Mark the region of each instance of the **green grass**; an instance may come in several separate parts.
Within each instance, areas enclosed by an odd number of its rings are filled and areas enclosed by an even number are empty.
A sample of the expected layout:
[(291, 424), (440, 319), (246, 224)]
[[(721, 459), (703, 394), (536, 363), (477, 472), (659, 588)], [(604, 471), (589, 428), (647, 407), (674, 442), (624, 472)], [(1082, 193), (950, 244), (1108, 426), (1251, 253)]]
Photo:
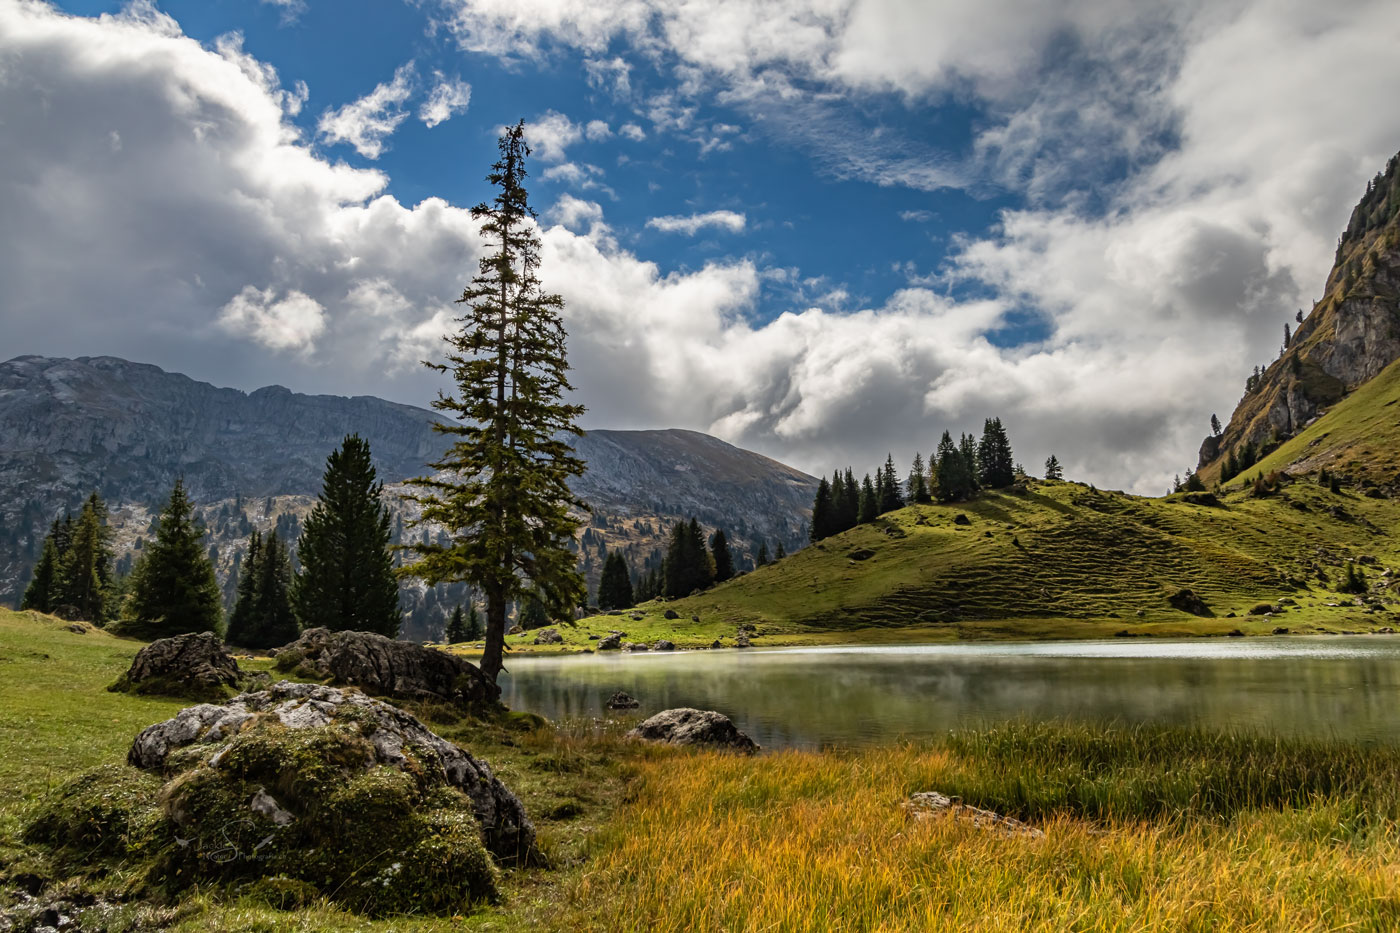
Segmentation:
[[(286, 911), (214, 886), (174, 904), (128, 903), (109, 928), (116, 933), (144, 918), (179, 931), (304, 931), (725, 930), (1391, 930), (1400, 922), (1397, 888), (1400, 748), (1224, 735), (1164, 727), (1105, 729), (1087, 726), (1019, 725), (954, 733), (934, 742), (828, 753), (782, 752), (754, 757), (640, 746), (620, 738), (628, 718), (531, 727), (528, 716), (483, 723), (445, 708), (411, 707), (439, 733), (484, 757), (525, 802), (553, 866), (505, 872), (502, 903), (456, 918), (395, 917), (373, 921), (319, 901)], [(8, 896), (6, 873), (44, 869), (44, 853), (18, 843), (18, 833), (53, 787), (88, 767), (121, 764), (133, 733), (179, 708), (180, 701), (109, 693), (105, 689), (141, 645), (96, 632), (75, 635), (59, 621), (32, 613), (0, 613), (0, 904)], [(910, 793), (934, 789), (1029, 821), (1047, 833), (1043, 840), (1008, 838), (947, 819), (910, 820), (902, 807)], [(135, 866), (116, 865), (84, 886), (109, 894), (134, 876)]]
[[(1076, 483), (1033, 481), (1024, 490), (992, 493), (968, 504), (912, 506), (787, 556), (781, 561), (687, 599), (650, 603), (620, 616), (593, 616), (574, 626), (558, 626), (566, 645), (542, 650), (531, 645), (533, 632), (507, 638), (513, 651), (576, 651), (592, 646), (589, 636), (619, 628), (632, 641), (672, 640), (684, 648), (733, 643), (739, 624), (755, 625), (759, 644), (1108, 637), (1120, 632), (1156, 636), (1224, 635), (1234, 630), (1264, 636), (1281, 626), (1293, 633), (1368, 631), (1400, 624), (1389, 612), (1370, 612), (1334, 590), (1347, 559), (1373, 560), (1374, 601), (1400, 606), (1381, 567), (1400, 564), (1400, 552), (1387, 531), (1400, 526), (1400, 502), (1344, 491), (1335, 494), (1309, 480), (1288, 484), (1278, 495), (1258, 500), (1237, 489), (1221, 498), (1221, 506), (1196, 505), (1182, 495), (1149, 498), (1093, 489)], [(1171, 608), (1167, 596), (1186, 587), (1205, 599), (1215, 616), (1203, 619)], [(1295, 602), (1270, 618), (1247, 615), (1251, 606)], [(662, 618), (668, 608), (680, 614), (676, 621)]]

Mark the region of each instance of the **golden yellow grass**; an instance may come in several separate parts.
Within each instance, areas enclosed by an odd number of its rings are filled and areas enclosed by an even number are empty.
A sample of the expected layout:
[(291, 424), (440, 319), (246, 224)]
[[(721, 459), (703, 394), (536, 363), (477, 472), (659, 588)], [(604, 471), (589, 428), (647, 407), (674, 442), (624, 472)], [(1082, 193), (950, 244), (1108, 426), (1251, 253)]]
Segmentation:
[(968, 766), (951, 750), (897, 747), (847, 753), (787, 752), (751, 759), (709, 753), (647, 762), (635, 801), (623, 809), (568, 892), (569, 927), (613, 931), (881, 931), (1394, 930), (1400, 927), (1400, 853), (1393, 824), (1380, 818), (1358, 828), (1352, 807), (1323, 795), (1303, 807), (1244, 809), (1227, 818), (1197, 814), (1148, 821), (1111, 819), (1095, 824), (1063, 814), (1038, 821), (1045, 839), (1009, 837), (948, 819), (909, 820), (901, 806), (912, 791), (957, 786)]

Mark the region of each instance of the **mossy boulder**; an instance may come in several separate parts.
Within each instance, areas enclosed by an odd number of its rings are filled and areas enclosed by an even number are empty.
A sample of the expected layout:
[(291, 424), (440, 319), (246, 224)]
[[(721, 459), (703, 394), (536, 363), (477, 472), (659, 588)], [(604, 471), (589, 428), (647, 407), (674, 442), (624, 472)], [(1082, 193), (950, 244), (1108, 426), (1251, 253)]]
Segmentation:
[(195, 886), (221, 885), (278, 906), (295, 907), (323, 897), (355, 911), (375, 916), (398, 913), (451, 914), (496, 897), (497, 861), (515, 863), (535, 857), (534, 830), (518, 799), (493, 775), (488, 765), (434, 734), (413, 716), (354, 690), (283, 682), (262, 691), (240, 695), (225, 705), (201, 704), (144, 730), (133, 743), (127, 767), (107, 767), (80, 777), (52, 796), (26, 830), (26, 838), (76, 859), (81, 852), (95, 871), (100, 856), (120, 856), (144, 866), (144, 885), (175, 898)]
[(448, 702), (467, 707), (483, 709), (493, 705), (499, 697), (499, 689), (484, 677), (479, 668), (464, 659), (441, 650), (389, 638), (375, 633), (347, 631), (336, 632), (323, 628), (313, 628), (303, 632), (299, 638), (276, 652), (275, 666), (278, 671), (329, 682), (334, 685), (355, 687), (375, 696)]
[(198, 632), (159, 639), (139, 650), (127, 672), (108, 688), (113, 691), (150, 695), (165, 695), (198, 700), (219, 701), (228, 699), (240, 690), (253, 686), (257, 677), (243, 673), (218, 636), (210, 632)]

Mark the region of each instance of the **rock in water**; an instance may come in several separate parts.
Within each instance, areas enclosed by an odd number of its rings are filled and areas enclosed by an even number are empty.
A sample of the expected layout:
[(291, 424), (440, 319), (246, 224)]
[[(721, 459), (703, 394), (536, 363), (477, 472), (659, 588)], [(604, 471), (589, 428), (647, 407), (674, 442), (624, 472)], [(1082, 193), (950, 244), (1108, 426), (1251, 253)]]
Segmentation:
[(747, 752), (755, 752), (760, 748), (752, 739), (738, 729), (728, 717), (714, 711), (704, 711), (691, 708), (677, 708), (661, 712), (649, 718), (627, 733), (627, 737), (679, 745), (695, 745), (730, 748)]
[(563, 638), (555, 628), (546, 628), (539, 631), (533, 640), (533, 644), (538, 645), (542, 645), (563, 644)]
[(336, 685), (353, 686), (373, 695), (411, 699), (436, 699), (480, 708), (496, 702), (500, 689), (489, 683), (477, 667), (461, 658), (443, 651), (366, 632), (333, 632), (323, 627), (305, 630), (298, 639), (276, 653), (276, 666), (279, 671), (295, 671), (312, 678), (329, 679)]
[[(413, 715), (355, 690), (282, 681), (265, 690), (242, 694), (223, 705), (204, 704), (181, 710), (174, 718), (148, 727), (135, 737), (128, 758), (130, 765), (171, 778), (163, 793), (167, 815), (184, 830), (217, 836), (219, 826), (201, 827), (200, 815), (218, 794), (232, 794), (275, 826), (294, 826), (328, 820), (342, 801), (348, 808), (339, 816), (353, 823), (362, 817), (343, 797), (360, 793), (368, 803), (380, 787), (388, 801), (412, 788), (411, 797), (431, 798), (434, 807), (457, 798), (444, 791), (461, 792), (486, 849), (505, 862), (523, 861), (534, 855), (535, 831), (519, 799), (495, 777), (488, 765), (436, 735)], [(380, 847), (371, 834), (363, 842), (367, 849)], [(337, 833), (333, 827), (321, 826), (314, 832)], [(414, 815), (407, 810), (398, 816), (408, 820)]]
[(130, 668), (108, 689), (119, 692), (172, 695), (198, 699), (227, 699), (244, 683), (244, 677), (232, 655), (227, 651), (218, 636), (210, 632), (200, 632), (159, 639), (142, 648), (135, 657)]
[(623, 709), (635, 709), (639, 707), (639, 701), (634, 698), (625, 692), (620, 691), (613, 694), (608, 700), (606, 705), (608, 709), (616, 710)]

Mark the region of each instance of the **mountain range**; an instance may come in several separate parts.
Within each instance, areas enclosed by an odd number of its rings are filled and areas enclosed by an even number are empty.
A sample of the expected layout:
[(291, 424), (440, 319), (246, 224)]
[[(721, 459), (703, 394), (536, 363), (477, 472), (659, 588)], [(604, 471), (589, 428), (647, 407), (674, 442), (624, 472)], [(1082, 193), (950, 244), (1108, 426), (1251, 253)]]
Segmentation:
[[(0, 364), (0, 602), (17, 602), (49, 522), (96, 490), (108, 501), (122, 556), (127, 562), (176, 478), (182, 476), (209, 529), (211, 552), (225, 581), (230, 579), (244, 540), (254, 525), (295, 534), (319, 487), (327, 456), (349, 432), (369, 439), (378, 473), (389, 489), (397, 535), (424, 533), (404, 526), (415, 510), (396, 496), (401, 480), (421, 474), (445, 447), (444, 436), (433, 430), (434, 412), (372, 397), (311, 396), (272, 385), (250, 393), (214, 386), (153, 366), (110, 357), (56, 358), (21, 356)], [(589, 469), (573, 483), (573, 491), (593, 508), (579, 544), (581, 565), (595, 584), (604, 549), (622, 549), (637, 572), (655, 565), (671, 524), (694, 515), (706, 528), (724, 527), (743, 566), (762, 543), (791, 550), (803, 544), (816, 480), (798, 470), (699, 432), (672, 429), (647, 431), (590, 430), (574, 444)], [(410, 588), (405, 593), (414, 634), (424, 634), (443, 610), (441, 595)]]

